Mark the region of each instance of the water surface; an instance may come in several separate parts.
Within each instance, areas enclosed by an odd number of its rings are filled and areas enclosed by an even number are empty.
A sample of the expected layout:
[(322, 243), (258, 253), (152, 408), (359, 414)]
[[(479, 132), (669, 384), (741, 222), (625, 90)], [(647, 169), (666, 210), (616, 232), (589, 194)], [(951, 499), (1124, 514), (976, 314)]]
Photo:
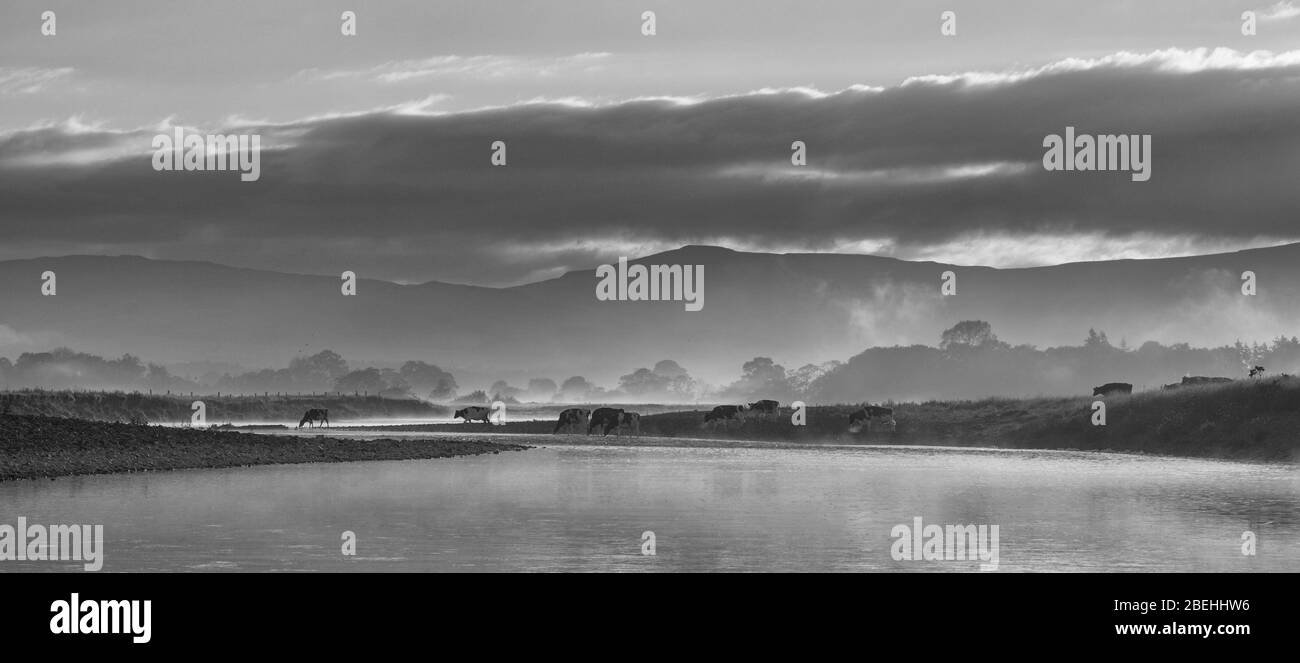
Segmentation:
[[(1300, 571), (1300, 477), (1294, 467), (1092, 453), (902, 448), (739, 449), (554, 446), (521, 452), (447, 459), (256, 467), (0, 483), (0, 523), (15, 524), (19, 515), (31, 522), (104, 524), (106, 571), (939, 571), (978, 572), (978, 561), (895, 561), (890, 554), (892, 529), (898, 524), (999, 525), (999, 571)], [(0, 561), (0, 571), (80, 570), (76, 563)], [(1248, 530), (1258, 535), (1257, 556), (1241, 555), (1241, 535)], [(341, 532), (357, 534), (357, 556), (341, 555)], [(642, 532), (655, 532), (656, 556), (642, 556)]]

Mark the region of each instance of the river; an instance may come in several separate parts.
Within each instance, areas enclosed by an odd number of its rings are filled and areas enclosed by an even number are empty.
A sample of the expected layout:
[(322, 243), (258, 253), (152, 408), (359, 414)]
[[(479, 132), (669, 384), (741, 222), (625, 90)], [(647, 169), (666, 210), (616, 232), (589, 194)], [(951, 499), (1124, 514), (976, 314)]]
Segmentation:
[[(871, 571), (980, 572), (978, 559), (896, 560), (896, 527), (916, 524), (998, 526), (997, 571), (1300, 571), (1300, 473), (1292, 466), (1070, 452), (878, 447), (784, 449), (563, 446), (535, 437), (529, 443), (553, 445), (522, 452), (435, 460), (275, 466), (68, 478), (0, 483), (0, 523), (103, 524), (105, 571)], [(81, 569), (71, 562), (0, 561), (0, 571), (53, 571)], [(355, 533), (356, 555), (342, 555), (343, 532)], [(1244, 532), (1254, 534), (1255, 555), (1242, 554)]]

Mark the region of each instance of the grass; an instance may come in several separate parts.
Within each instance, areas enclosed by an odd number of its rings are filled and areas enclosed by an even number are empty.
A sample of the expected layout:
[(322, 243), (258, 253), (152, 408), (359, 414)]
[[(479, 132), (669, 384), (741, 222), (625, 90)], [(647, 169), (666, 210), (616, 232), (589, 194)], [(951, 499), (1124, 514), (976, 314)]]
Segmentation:
[(352, 420), (374, 418), (405, 418), (450, 416), (449, 408), (416, 399), (397, 399), (374, 396), (337, 395), (307, 396), (221, 396), (203, 395), (189, 396), (144, 394), (136, 392), (89, 392), (31, 390), (0, 393), (0, 413), (70, 418), (96, 421), (127, 422), (138, 417), (149, 423), (177, 424), (190, 422), (193, 402), (200, 399), (205, 404), (206, 420), (212, 424), (254, 421), (288, 421), (295, 425), (308, 408), (328, 408), (332, 420)]
[[(1012, 398), (892, 404), (897, 425), (893, 433), (880, 426), (856, 434), (848, 431), (848, 416), (858, 405), (809, 406), (806, 426), (792, 426), (789, 407), (776, 419), (752, 419), (716, 427), (703, 425), (704, 411), (683, 411), (642, 415), (641, 432), (645, 436), (810, 443), (935, 445), (965, 447), (1092, 450), (1240, 460), (1300, 462), (1300, 377), (1283, 376), (1112, 397)], [(553, 421), (509, 421), (503, 426), (491, 427), (481, 424), (436, 424), (382, 428), (386, 429), (450, 432), (480, 430), (506, 433), (551, 434)], [(1094, 426), (1092, 404), (1100, 399), (1106, 406), (1106, 426)]]
[[(776, 419), (752, 419), (716, 427), (703, 424), (704, 410), (666, 411), (660, 406), (625, 406), (642, 410), (642, 436), (713, 441), (719, 446), (735, 446), (750, 442), (784, 444), (884, 444), (1033, 449), (1070, 449), (1296, 463), (1300, 461), (1300, 377), (1280, 376), (1112, 397), (1010, 398), (893, 404), (897, 428), (891, 432), (880, 426), (856, 434), (848, 431), (848, 417), (857, 405), (809, 406), (806, 426), (792, 426), (788, 407)], [(12, 400), (13, 394), (0, 394), (0, 408), (35, 407), (43, 414), (107, 421), (127, 419), (127, 414), (154, 405), (175, 418), (177, 408), (187, 421), (189, 399), (123, 394), (35, 392), (42, 395), (30, 401)], [(428, 403), (377, 398), (327, 397), (320, 399), (339, 429), (357, 418), (448, 416)], [(232, 420), (296, 421), (306, 405), (303, 399), (271, 398), (206, 399), (209, 422)], [(380, 431), (415, 431), (479, 435), (501, 433), (549, 436), (554, 428), (554, 420), (510, 420), (502, 427), (476, 423), (349, 426)], [(96, 443), (97, 436), (123, 437), (122, 428), (149, 432), (128, 434), (124, 439), (154, 439), (156, 427), (116, 427), (84, 421), (71, 428), (87, 444)], [(1106, 405), (1106, 426), (1094, 426), (1092, 404), (1101, 399)], [(0, 427), (0, 445), (14, 444), (15, 429)], [(562, 437), (566, 443), (597, 441), (580, 434)], [(523, 410), (537, 417), (547, 414), (545, 409)], [(148, 455), (154, 447), (143, 446), (132, 452)], [(62, 445), (58, 437), (36, 436)]]

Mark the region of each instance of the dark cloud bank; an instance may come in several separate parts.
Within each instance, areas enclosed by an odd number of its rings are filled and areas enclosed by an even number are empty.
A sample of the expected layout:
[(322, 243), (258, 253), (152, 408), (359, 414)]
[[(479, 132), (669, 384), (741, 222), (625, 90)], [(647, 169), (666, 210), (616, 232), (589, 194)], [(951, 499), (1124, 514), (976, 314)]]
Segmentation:
[[(1300, 62), (1288, 54), (1265, 57), (1176, 51), (1054, 66), (1019, 77), (918, 78), (897, 86), (820, 95), (794, 91), (737, 96), (695, 103), (649, 100), (597, 107), (540, 103), (440, 116), (385, 112), (234, 130), (264, 135), (260, 181), (242, 184), (235, 173), (158, 173), (150, 168), (149, 142), (158, 129), (123, 132), (55, 126), (0, 137), (0, 259), (75, 253), (125, 253), (324, 274), (350, 269), (366, 276), (411, 282), (435, 279), (493, 285), (517, 283), (630, 254), (694, 243), (718, 243), (749, 248), (839, 250), (876, 243), (903, 257), (974, 236), (1070, 236), (1182, 238), (1208, 242), (1294, 239), (1300, 165)], [(1135, 184), (1126, 174), (1043, 172), (1041, 140), (1069, 124), (1086, 133), (1153, 134), (1152, 180)], [(510, 165), (494, 169), (489, 163), (489, 145), (506, 140)], [(809, 167), (790, 167), (790, 142), (807, 143)], [(1049, 254), (1024, 257), (1031, 262), (1053, 262)]]

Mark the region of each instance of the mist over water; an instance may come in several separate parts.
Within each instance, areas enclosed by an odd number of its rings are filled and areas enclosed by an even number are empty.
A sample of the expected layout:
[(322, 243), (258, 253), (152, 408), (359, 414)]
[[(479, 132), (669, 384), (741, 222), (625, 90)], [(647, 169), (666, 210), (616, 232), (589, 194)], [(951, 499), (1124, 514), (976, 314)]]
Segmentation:
[[(896, 561), (890, 557), (891, 529), (921, 516), (926, 524), (1000, 526), (1000, 571), (1296, 571), (1300, 531), (1300, 478), (1291, 466), (1069, 452), (888, 448), (738, 449), (552, 446), (518, 453), (420, 461), (274, 466), (12, 482), (0, 486), (4, 517), (47, 523), (104, 523), (106, 571), (320, 570), (325, 571), (732, 571), (783, 570), (978, 572), (978, 561)], [(0, 562), (0, 570), (49, 571), (74, 570), (72, 563)], [(1249, 530), (1258, 536), (1258, 556), (1241, 555), (1241, 534)], [(357, 534), (357, 557), (341, 556), (341, 532)], [(641, 555), (641, 534), (655, 532), (657, 555)]]

